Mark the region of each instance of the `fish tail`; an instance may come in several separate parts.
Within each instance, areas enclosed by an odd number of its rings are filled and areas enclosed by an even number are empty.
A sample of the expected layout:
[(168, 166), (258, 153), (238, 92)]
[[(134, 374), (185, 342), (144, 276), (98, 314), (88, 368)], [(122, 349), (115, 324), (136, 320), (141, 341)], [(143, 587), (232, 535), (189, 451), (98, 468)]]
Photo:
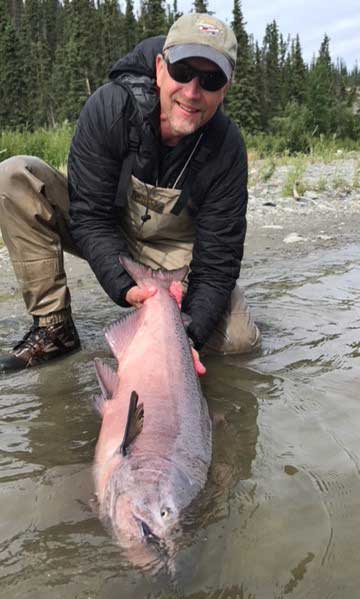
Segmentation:
[(157, 285), (166, 289), (170, 287), (171, 283), (175, 281), (183, 281), (188, 273), (188, 266), (184, 265), (183, 267), (177, 269), (171, 270), (162, 269), (154, 270), (129, 258), (121, 255), (119, 258), (120, 263), (139, 286), (140, 285), (145, 282)]

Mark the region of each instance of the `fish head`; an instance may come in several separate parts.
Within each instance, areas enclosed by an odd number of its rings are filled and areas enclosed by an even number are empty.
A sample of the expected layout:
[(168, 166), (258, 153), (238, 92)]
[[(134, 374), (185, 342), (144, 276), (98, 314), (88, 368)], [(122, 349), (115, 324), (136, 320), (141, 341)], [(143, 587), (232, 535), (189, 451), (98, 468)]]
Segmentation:
[(154, 572), (170, 562), (175, 553), (175, 545), (174, 540), (178, 531), (180, 511), (171, 487), (163, 476), (161, 472), (134, 470), (126, 474), (123, 467), (112, 479), (108, 488), (106, 501), (107, 505), (106, 513), (115, 538), (120, 547), (125, 550), (126, 557), (132, 564), (142, 568), (151, 568)]
[(137, 542), (148, 545), (161, 547), (171, 535), (178, 521), (179, 515), (178, 510), (171, 496), (161, 493), (156, 481), (152, 484), (142, 484), (122, 493), (115, 499), (114, 510), (112, 516), (112, 525), (117, 537), (122, 545), (128, 541), (129, 543)]

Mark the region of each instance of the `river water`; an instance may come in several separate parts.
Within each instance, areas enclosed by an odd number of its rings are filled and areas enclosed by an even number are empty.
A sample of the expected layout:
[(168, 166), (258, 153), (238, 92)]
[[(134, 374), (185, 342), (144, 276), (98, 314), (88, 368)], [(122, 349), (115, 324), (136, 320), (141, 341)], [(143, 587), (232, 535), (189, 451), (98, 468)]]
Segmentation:
[[(349, 243), (314, 249), (295, 257), (289, 253), (254, 252), (244, 261), (243, 276), (246, 293), (263, 334), (263, 349), (254, 356), (207, 357), (208, 373), (202, 384), (212, 410), (225, 416), (214, 432), (213, 461), (208, 484), (198, 506), (197, 516), (185, 528), (179, 547), (175, 579), (170, 581), (164, 576), (152, 577), (129, 566), (91, 509), (92, 482), (91, 467), (100, 423), (92, 408), (91, 398), (98, 390), (92, 359), (109, 355), (101, 329), (117, 318), (118, 309), (109, 302), (86, 268), (68, 260), (75, 318), (83, 344), (82, 352), (49, 366), (0, 377), (0, 599), (123, 599), (188, 597), (192, 599), (226, 599), (331, 598), (353, 599), (359, 595), (360, 469), (360, 321), (359, 297), (360, 279), (360, 245)], [(23, 333), (28, 324), (4, 248), (1, 252), (0, 347), (8, 350)]]

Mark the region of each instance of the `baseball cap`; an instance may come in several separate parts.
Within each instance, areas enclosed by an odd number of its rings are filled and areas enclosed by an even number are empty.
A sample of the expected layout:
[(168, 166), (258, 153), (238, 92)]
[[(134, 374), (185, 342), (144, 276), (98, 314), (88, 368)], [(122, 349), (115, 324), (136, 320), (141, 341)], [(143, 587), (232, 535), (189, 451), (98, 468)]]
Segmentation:
[(234, 32), (230, 27), (214, 16), (206, 13), (191, 13), (193, 14), (184, 15), (177, 19), (171, 27), (166, 38), (163, 51), (168, 51), (168, 56), (170, 64), (188, 58), (205, 58), (216, 64), (225, 74), (228, 80), (230, 80), (236, 61), (237, 51), (237, 41)]

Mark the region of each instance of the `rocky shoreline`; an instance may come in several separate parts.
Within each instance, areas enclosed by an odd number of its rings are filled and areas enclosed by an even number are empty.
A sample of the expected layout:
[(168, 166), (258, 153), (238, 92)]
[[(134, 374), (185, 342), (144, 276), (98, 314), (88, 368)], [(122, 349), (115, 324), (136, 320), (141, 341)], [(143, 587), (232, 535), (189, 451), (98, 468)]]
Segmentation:
[(359, 234), (360, 218), (360, 155), (349, 158), (340, 158), (329, 163), (304, 161), (297, 164), (287, 164), (273, 167), (270, 161), (249, 161), (249, 184), (248, 227), (245, 255), (265, 249), (272, 249), (280, 252), (293, 253), (306, 253), (313, 247), (335, 245), (356, 240)]

